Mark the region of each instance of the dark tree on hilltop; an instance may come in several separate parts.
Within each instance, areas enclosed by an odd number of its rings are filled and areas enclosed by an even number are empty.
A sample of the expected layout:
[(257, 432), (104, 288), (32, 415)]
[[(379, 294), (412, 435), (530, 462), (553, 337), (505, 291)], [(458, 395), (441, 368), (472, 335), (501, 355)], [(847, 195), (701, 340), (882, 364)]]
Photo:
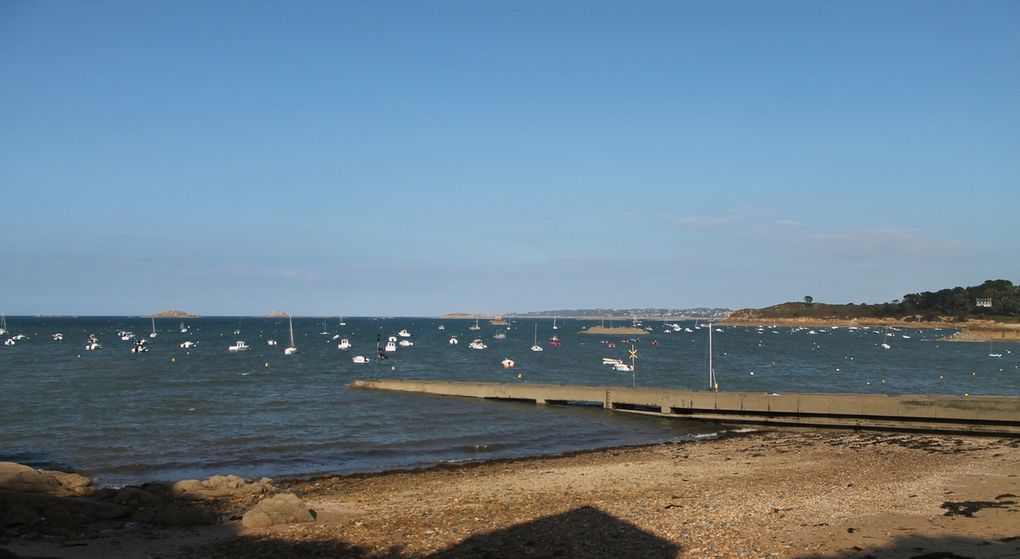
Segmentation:
[(805, 296), (803, 300), (804, 300), (804, 303), (809, 305), (813, 303), (814, 300), (812, 296)]

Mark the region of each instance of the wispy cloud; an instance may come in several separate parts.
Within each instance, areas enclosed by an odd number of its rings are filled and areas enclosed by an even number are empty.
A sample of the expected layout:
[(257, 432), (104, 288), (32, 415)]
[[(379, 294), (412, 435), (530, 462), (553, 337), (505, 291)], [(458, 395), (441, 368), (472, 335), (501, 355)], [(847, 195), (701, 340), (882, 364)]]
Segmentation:
[(903, 256), (933, 258), (958, 258), (971, 256), (984, 252), (984, 247), (941, 238), (932, 232), (913, 229), (883, 227), (852, 229), (823, 227), (799, 224), (795, 227), (777, 224), (768, 230), (760, 232), (766, 237), (786, 245), (834, 255), (874, 255), (878, 257), (896, 257)]
[(672, 219), (673, 225), (678, 228), (683, 229), (709, 229), (749, 222), (755, 218), (765, 214), (773, 213), (773, 210), (758, 208), (735, 208), (729, 212), (721, 215), (710, 216), (706, 215), (690, 215), (677, 217)]
[(806, 224), (802, 222), (794, 220), (788, 219), (773, 220), (773, 224), (777, 226), (784, 227), (792, 228), (797, 227), (797, 228), (806, 226)]

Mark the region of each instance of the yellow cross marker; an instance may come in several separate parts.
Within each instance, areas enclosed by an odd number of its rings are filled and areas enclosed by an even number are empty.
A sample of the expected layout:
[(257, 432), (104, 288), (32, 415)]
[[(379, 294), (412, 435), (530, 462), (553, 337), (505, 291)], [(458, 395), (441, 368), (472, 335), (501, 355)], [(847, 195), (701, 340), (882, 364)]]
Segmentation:
[(632, 359), (632, 360), (637, 358), (637, 351), (633, 345), (629, 351), (630, 355), (630, 359)]

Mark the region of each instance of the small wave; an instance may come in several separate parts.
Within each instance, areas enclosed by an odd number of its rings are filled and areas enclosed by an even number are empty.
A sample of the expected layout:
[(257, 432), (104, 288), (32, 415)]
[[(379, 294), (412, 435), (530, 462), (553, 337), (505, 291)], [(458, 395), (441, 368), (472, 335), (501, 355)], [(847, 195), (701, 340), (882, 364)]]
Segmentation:
[(485, 453), (500, 452), (506, 450), (515, 448), (516, 445), (496, 443), (491, 443), (489, 444), (477, 444), (461, 445), (453, 447), (453, 450), (457, 452), (470, 453)]

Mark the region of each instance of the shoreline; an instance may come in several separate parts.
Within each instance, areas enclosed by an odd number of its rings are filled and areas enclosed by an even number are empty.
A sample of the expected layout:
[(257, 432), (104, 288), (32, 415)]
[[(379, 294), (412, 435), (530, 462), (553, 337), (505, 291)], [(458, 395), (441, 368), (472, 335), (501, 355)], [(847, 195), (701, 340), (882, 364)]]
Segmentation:
[(795, 429), (768, 430), (733, 432), (715, 438), (579, 451), (557, 456), (500, 459), (407, 470), (280, 480), (280, 490), (294, 493), (316, 512), (315, 522), (252, 530), (241, 527), (237, 520), (196, 528), (122, 527), (93, 539), (63, 542), (14, 538), (0, 544), (18, 554), (57, 557), (259, 557), (263, 556), (424, 557), (520, 556), (655, 557), (834, 557), (952, 552), (975, 558), (1020, 554), (1020, 532), (1013, 521), (1020, 507), (1020, 440), (988, 437)]
[(726, 326), (735, 326), (754, 327), (774, 325), (782, 327), (812, 327), (829, 328), (836, 326), (840, 328), (857, 327), (882, 328), (886, 327), (925, 330), (953, 330), (957, 332), (939, 339), (946, 341), (962, 342), (975, 341), (1020, 341), (1020, 324), (983, 321), (950, 322), (946, 321), (907, 321), (899, 319), (822, 319), (803, 317), (786, 317), (788, 318), (762, 319), (758, 320), (743, 318), (726, 319), (718, 324)]

